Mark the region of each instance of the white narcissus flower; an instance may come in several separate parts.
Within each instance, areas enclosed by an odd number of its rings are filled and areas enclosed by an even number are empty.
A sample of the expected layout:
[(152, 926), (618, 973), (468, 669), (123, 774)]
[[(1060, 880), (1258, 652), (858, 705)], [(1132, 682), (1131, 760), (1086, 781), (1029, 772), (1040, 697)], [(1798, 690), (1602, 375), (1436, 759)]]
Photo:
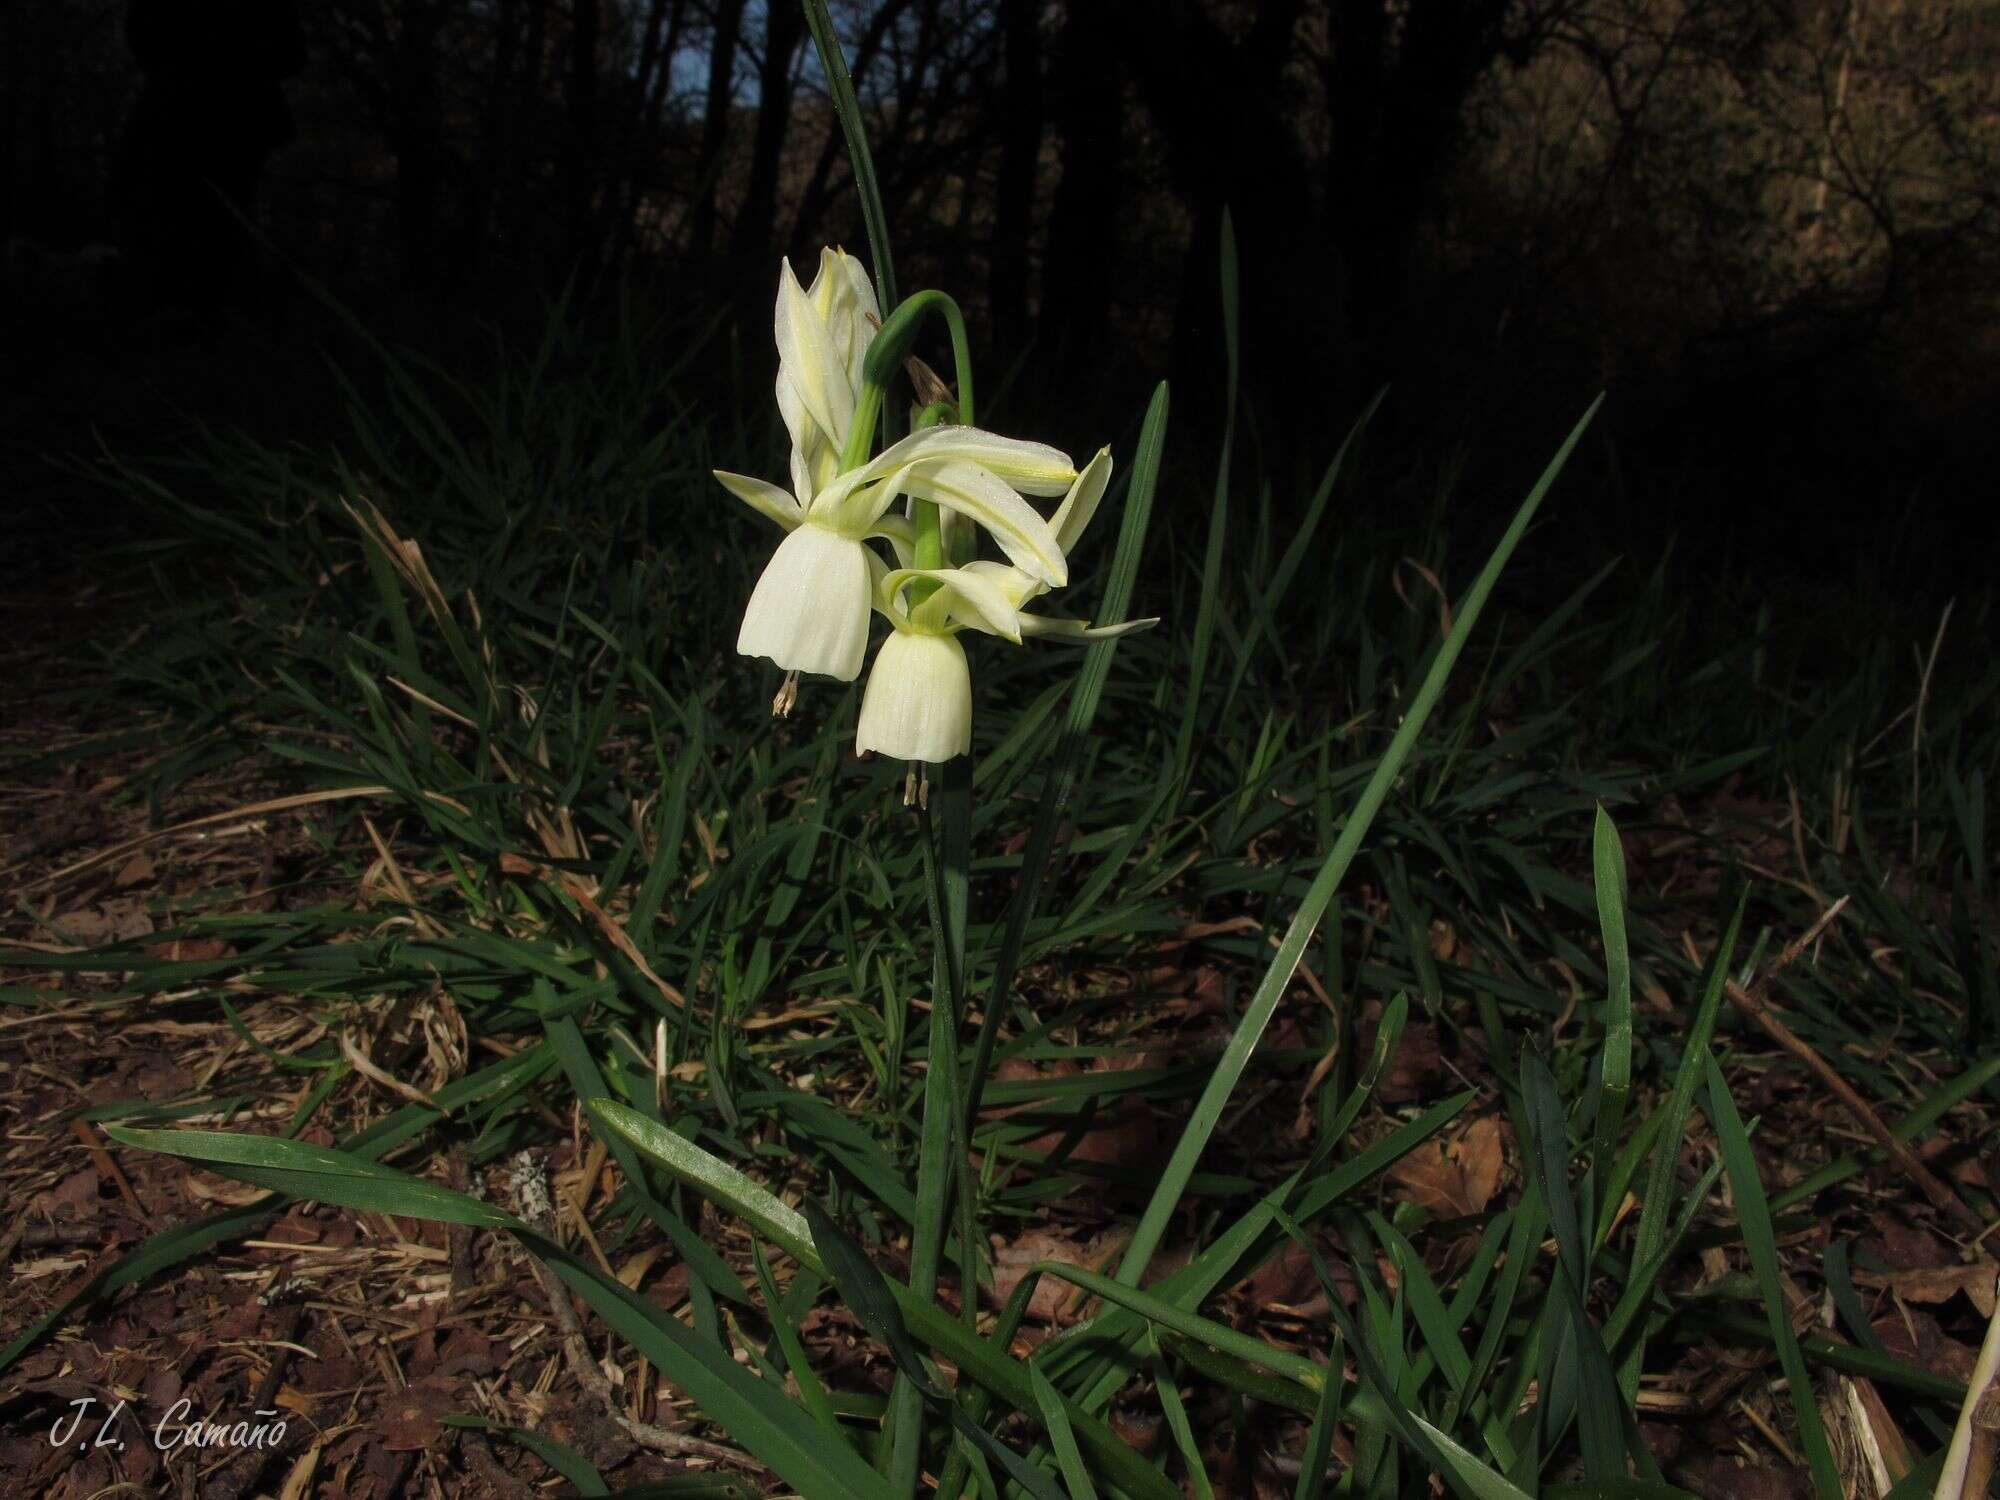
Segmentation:
[(966, 427), (935, 427), (910, 435), (860, 467), (840, 475), (803, 501), (757, 478), (716, 470), (716, 478), (735, 495), (789, 532), (754, 588), (738, 637), (739, 653), (768, 657), (787, 671), (818, 673), (849, 682), (858, 676), (865, 656), (870, 606), (870, 536), (889, 536), (901, 550), (909, 545), (909, 522), (888, 512), (905, 495), (933, 502), (987, 530), (1018, 572), (1044, 586), (1060, 586), (1068, 579), (1063, 550), (1052, 527), (1021, 496), (1065, 493), (1080, 479), (1066, 455), (1046, 445), (1007, 438)]
[(791, 466), (794, 493), (804, 497), (815, 493), (835, 478), (861, 389), (865, 356), (881, 321), (874, 287), (859, 260), (837, 249), (824, 248), (812, 286), (802, 289), (787, 259), (782, 264), (773, 325), (780, 358), (775, 395), (792, 443)]
[(856, 749), (863, 753), (873, 751), (904, 760), (940, 762), (970, 751), (972, 716), (970, 672), (965, 652), (954, 634), (893, 630), (879, 650), (866, 687), (858, 721)]
[[(967, 627), (1017, 643), (1030, 636), (1080, 643), (1119, 636), (1158, 623), (1148, 618), (1102, 628), (1083, 621), (1050, 619), (1025, 613), (1021, 606), (1050, 587), (1046, 576), (1012, 564), (976, 561), (957, 568), (888, 570), (876, 563), (875, 605), (891, 622), (892, 632), (879, 650), (866, 686), (857, 727), (856, 748), (914, 761), (938, 762), (970, 751), (972, 719), (970, 669), (956, 632)], [(1111, 462), (1108, 449), (1101, 451), (1075, 480), (1050, 526), (1064, 552), (1080, 537), (1109, 483)], [(909, 586), (927, 579), (934, 587), (920, 602), (906, 607), (903, 597)]]

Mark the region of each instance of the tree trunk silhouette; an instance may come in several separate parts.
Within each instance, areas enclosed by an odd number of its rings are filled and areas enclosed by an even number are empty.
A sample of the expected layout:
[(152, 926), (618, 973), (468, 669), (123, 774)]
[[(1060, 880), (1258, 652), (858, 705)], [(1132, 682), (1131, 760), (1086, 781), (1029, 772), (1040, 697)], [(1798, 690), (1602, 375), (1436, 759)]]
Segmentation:
[(700, 149), (696, 165), (694, 198), (691, 206), (688, 253), (697, 265), (706, 260), (713, 243), (717, 214), (716, 200), (729, 115), (733, 104), (734, 66), (746, 0), (720, 0), (716, 6), (710, 53)]
[(736, 268), (738, 304), (748, 310), (769, 291), (768, 267), (775, 223), (778, 180), (792, 106), (794, 62), (805, 33), (804, 7), (779, 1), (768, 6), (764, 51), (759, 70), (759, 103), (745, 197), (730, 239), (731, 258)]
[[(813, 172), (800, 198), (790, 237), (794, 243), (817, 237), (841, 238), (822, 234), (821, 221), (835, 192), (831, 176), (837, 163), (844, 159), (844, 139), (839, 124), (828, 111), (828, 129)], [(890, 29), (907, 9), (912, 0), (885, 0), (871, 17), (851, 52), (850, 71), (858, 85), (869, 74)]]
[(1347, 329), (1365, 344), (1387, 349), (1408, 310), (1411, 258), (1428, 199), (1459, 141), (1466, 101), (1478, 79), (1510, 48), (1507, 32), (1511, 0), (1434, 0), (1410, 8), (1392, 34), (1387, 0), (1337, 0), (1331, 14), (1331, 54), (1325, 77), (1332, 126), (1324, 185), (1332, 243), (1338, 254)]
[(1028, 327), (1029, 239), (1044, 127), (1039, 25), (1041, 7), (1037, 0), (1003, 0), (1000, 23), (1003, 29), (1005, 79), (1001, 123), (1001, 157), (995, 189), (994, 230), (989, 277), (990, 323), (1002, 340), (1022, 337)]
[(598, 55), (601, 32), (601, 0), (573, 0), (570, 63), (564, 93), (566, 119), (561, 153), (568, 261), (579, 268), (595, 247), (593, 206), (598, 173)]
[[(1282, 77), (1290, 58), (1302, 0), (1272, 0), (1260, 7), (1248, 37), (1236, 43), (1195, 0), (1147, 6), (1139, 0), (1119, 0), (1132, 61), (1146, 108), (1166, 139), (1170, 168), (1195, 220), (1175, 322), (1173, 363), (1176, 379), (1199, 388), (1215, 384), (1223, 368), (1218, 270), (1221, 220), (1226, 207), (1233, 215), (1239, 257), (1244, 341), (1257, 352), (1249, 369), (1264, 376), (1274, 399), (1303, 394), (1324, 380), (1319, 340), (1297, 336), (1326, 317), (1323, 239), (1312, 208), (1309, 178)], [(1141, 11), (1151, 11), (1151, 25), (1141, 25)]]
[(1123, 116), (1118, 60), (1123, 49), (1120, 15), (1108, 0), (1071, 0), (1049, 87), (1051, 115), (1060, 141), (1061, 170), (1051, 213), (1040, 320), (1040, 342), (1046, 347), (1064, 349), (1072, 359), (1087, 360), (1105, 347), (1117, 270), (1115, 247), (1120, 205), (1120, 150)]
[(617, 210), (612, 216), (610, 257), (615, 263), (637, 240), (639, 206), (646, 192), (656, 185), (663, 144), (660, 127), (666, 99), (672, 90), (674, 62), (679, 50), (687, 0), (649, 0), (638, 61), (632, 76), (633, 101), (632, 114), (638, 122), (620, 152), (621, 176), (617, 188)]

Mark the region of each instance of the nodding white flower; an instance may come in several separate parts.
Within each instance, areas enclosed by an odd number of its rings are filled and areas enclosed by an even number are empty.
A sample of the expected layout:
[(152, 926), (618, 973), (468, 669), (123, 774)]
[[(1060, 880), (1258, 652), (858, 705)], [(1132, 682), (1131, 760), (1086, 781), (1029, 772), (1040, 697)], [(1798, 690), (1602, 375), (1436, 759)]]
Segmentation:
[(1068, 457), (1055, 448), (962, 427), (935, 427), (907, 436), (868, 463), (837, 477), (804, 500), (753, 477), (716, 470), (716, 477), (729, 491), (788, 532), (755, 587), (740, 629), (737, 648), (742, 654), (768, 657), (783, 669), (852, 680), (858, 676), (865, 656), (871, 602), (869, 537), (887, 536), (903, 556), (911, 542), (908, 520), (888, 513), (904, 495), (927, 500), (988, 530), (1017, 571), (1045, 586), (1059, 586), (1068, 579), (1063, 549), (1053, 528), (1022, 498), (1022, 494), (1061, 494), (1080, 480)]
[[(1009, 563), (974, 561), (957, 568), (888, 570), (876, 562), (874, 606), (888, 618), (893, 630), (878, 652), (865, 689), (857, 727), (856, 748), (914, 761), (939, 762), (970, 751), (972, 720), (970, 668), (956, 632), (970, 628), (1019, 644), (1028, 636), (1080, 643), (1119, 636), (1158, 623), (1152, 618), (1095, 628), (1083, 621), (1053, 619), (1027, 614), (1021, 606), (1050, 587), (1046, 576)], [(1102, 450), (1073, 482), (1050, 527), (1062, 552), (1078, 539), (1101, 500), (1111, 472), (1109, 450)], [(905, 592), (921, 580), (931, 587), (915, 604), (905, 604)]]
[(899, 630), (891, 633), (879, 650), (864, 693), (857, 729), (856, 747), (859, 752), (877, 751), (907, 761), (941, 762), (970, 751), (972, 716), (970, 672), (965, 652), (954, 634)]
[[(1067, 554), (1102, 498), (1111, 468), (1107, 450), (1080, 473), (1061, 450), (964, 426), (940, 425), (918, 431), (844, 472), (869, 446), (855, 424), (869, 422), (882, 393), (864, 387), (867, 355), (881, 322), (873, 287), (859, 260), (826, 248), (811, 286), (802, 287), (787, 261), (781, 267), (773, 324), (780, 358), (775, 394), (791, 441), (791, 492), (752, 476), (715, 471), (723, 486), (786, 532), (753, 589), (739, 632), (738, 652), (769, 658), (788, 672), (856, 679), (865, 660), (871, 606), (889, 615), (896, 631), (866, 695), (865, 723), (907, 722), (889, 738), (934, 748), (969, 738), (969, 687), (962, 648), (950, 636), (962, 626), (991, 631), (1018, 643), (1025, 633), (1088, 639), (1098, 634), (1079, 622), (1044, 620), (1019, 613), (1022, 603), (1068, 581)], [(1007, 560), (914, 574), (915, 526), (897, 501), (937, 506), (948, 546), (956, 527), (970, 524), (990, 534)], [(889, 712), (895, 682), (923, 679), (942, 694), (935, 706)], [(905, 570), (892, 575), (868, 542), (888, 539)], [(1023, 496), (1065, 496), (1053, 518), (1045, 521)], [(900, 603), (903, 588), (922, 576), (932, 581), (907, 613)], [(774, 706), (783, 712), (794, 688), (790, 678)], [(920, 751), (896, 751), (916, 759), (945, 758)]]

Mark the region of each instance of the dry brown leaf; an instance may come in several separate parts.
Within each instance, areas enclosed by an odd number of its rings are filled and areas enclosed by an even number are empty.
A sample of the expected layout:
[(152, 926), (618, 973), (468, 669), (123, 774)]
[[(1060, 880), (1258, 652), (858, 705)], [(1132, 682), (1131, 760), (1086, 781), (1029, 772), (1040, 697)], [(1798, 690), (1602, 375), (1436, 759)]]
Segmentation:
[[(993, 1295), (1003, 1303), (1012, 1296), (1033, 1266), (1046, 1260), (1094, 1269), (1115, 1245), (1115, 1236), (1099, 1235), (1082, 1242), (1049, 1229), (1033, 1228), (1009, 1242), (994, 1238)], [(1051, 1276), (1043, 1276), (1034, 1288), (1029, 1300), (1026, 1316), (1037, 1321), (1053, 1322), (1079, 1292), (1074, 1285)]]
[(92, 947), (148, 936), (154, 932), (155, 926), (142, 901), (136, 897), (119, 897), (99, 903), (81, 907), (53, 918), (49, 924), (64, 941), (83, 947)]
[(207, 960), (229, 956), (234, 952), (233, 946), (223, 939), (215, 937), (172, 938), (166, 942), (147, 945), (144, 951), (150, 956), (172, 961), (190, 961)]
[(1388, 1177), (1409, 1189), (1408, 1199), (1438, 1217), (1455, 1218), (1482, 1214), (1498, 1190), (1504, 1168), (1503, 1125), (1497, 1116), (1485, 1116), (1470, 1123), (1448, 1141), (1427, 1141), (1388, 1170)]
[(288, 1474), (280, 1492), (280, 1500), (302, 1500), (311, 1494), (321, 1455), (328, 1440), (328, 1435), (321, 1435), (296, 1462)]
[(428, 1378), (407, 1386), (390, 1400), (378, 1423), (379, 1445), (389, 1452), (420, 1451), (436, 1441), (442, 1431), (440, 1418), (454, 1406), (453, 1393), (448, 1384)]
[[(1405, 1027), (1398, 1041), (1397, 1049), (1375, 1091), (1375, 1098), (1384, 1105), (1403, 1104), (1430, 1097), (1445, 1075), (1436, 1026), (1426, 1022), (1412, 1022)], [(1357, 1039), (1357, 1057), (1367, 1057), (1374, 1047), (1374, 1031), (1371, 1025)]]
[(1985, 1258), (1973, 1264), (1936, 1267), (1923, 1267), (1884, 1273), (1857, 1270), (1854, 1278), (1859, 1285), (1888, 1289), (1904, 1301), (1927, 1305), (1943, 1303), (1962, 1291), (1984, 1317), (1994, 1316), (1996, 1275), (2000, 1275), (2000, 1262)]
[(151, 879), (155, 873), (155, 865), (149, 853), (141, 851), (123, 863), (114, 874), (113, 883), (117, 888), (124, 889), (140, 884)]
[(214, 1184), (203, 1181), (200, 1175), (191, 1172), (185, 1179), (185, 1189), (191, 1197), (232, 1207), (242, 1207), (267, 1196), (267, 1189), (238, 1183)]

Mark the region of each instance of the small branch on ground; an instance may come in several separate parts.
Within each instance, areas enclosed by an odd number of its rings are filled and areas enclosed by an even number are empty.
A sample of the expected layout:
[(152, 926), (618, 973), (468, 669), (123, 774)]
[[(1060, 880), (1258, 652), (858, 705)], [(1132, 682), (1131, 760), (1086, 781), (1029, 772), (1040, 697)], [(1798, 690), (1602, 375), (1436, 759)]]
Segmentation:
[[(579, 1382), (602, 1402), (609, 1416), (633, 1441), (656, 1452), (686, 1457), (700, 1457), (750, 1470), (762, 1470), (757, 1461), (732, 1449), (625, 1416), (620, 1410), (615, 1388), (594, 1357), (567, 1288), (537, 1256), (527, 1255), (528, 1265), (554, 1316), (566, 1362)], [(545, 1173), (532, 1153), (523, 1151), (513, 1159), (510, 1181), (519, 1215), (553, 1240), (555, 1233), (555, 1215)]]
[(1806, 933), (1786, 947), (1765, 973), (1757, 977), (1748, 989), (1725, 979), (1724, 992), (1731, 1002), (1782, 1048), (1807, 1065), (1858, 1122), (1923, 1191), (1937, 1209), (1979, 1238), (1990, 1228), (1896, 1136), (1878, 1114), (1845, 1079), (1769, 1007), (1769, 990), (1774, 980), (1817, 940), (1849, 903), (1844, 896), (1825, 911)]

